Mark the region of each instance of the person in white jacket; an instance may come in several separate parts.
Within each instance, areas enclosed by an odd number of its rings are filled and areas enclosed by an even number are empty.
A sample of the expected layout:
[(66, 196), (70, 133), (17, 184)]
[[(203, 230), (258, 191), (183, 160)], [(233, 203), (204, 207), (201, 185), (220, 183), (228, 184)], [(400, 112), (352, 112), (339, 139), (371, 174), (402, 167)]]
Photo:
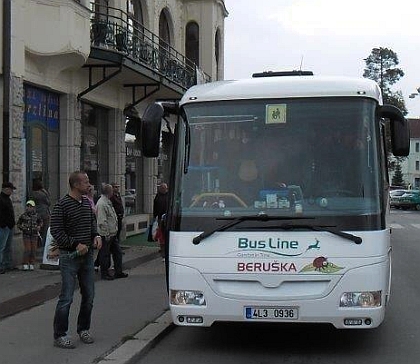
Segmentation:
[[(113, 193), (113, 187), (109, 184), (104, 184), (102, 188), (102, 193), (96, 205), (97, 223), (97, 230), (102, 239), (102, 247), (98, 253), (98, 257), (101, 273), (101, 278), (105, 280), (112, 280), (116, 278), (126, 278), (129, 274), (122, 272), (122, 251), (117, 237), (118, 227), (118, 219), (112, 203), (110, 199)], [(113, 259), (115, 272), (114, 275), (109, 274), (109, 270), (111, 263), (111, 254)]]

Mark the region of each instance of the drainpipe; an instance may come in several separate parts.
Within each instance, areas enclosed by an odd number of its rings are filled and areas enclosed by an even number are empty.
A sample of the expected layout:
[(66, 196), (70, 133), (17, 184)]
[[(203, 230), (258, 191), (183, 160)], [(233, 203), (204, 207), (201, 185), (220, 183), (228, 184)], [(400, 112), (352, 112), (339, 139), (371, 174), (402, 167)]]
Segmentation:
[(3, 60), (3, 181), (9, 181), (10, 173), (10, 97), (11, 63), (11, 0), (3, 0), (3, 50), (2, 54)]

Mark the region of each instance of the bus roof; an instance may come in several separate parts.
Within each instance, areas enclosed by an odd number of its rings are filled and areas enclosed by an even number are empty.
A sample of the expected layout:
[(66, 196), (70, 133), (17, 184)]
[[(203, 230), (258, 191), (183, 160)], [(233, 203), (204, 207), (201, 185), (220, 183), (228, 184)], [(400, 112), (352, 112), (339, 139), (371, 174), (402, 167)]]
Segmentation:
[(382, 104), (382, 98), (379, 86), (374, 81), (364, 78), (332, 77), (308, 76), (281, 76), (279, 77), (262, 77), (238, 80), (217, 81), (191, 87), (184, 95), (181, 100), (180, 105), (188, 103), (216, 101), (276, 98), (296, 98), (319, 97), (365, 97), (377, 100), (379, 104)]

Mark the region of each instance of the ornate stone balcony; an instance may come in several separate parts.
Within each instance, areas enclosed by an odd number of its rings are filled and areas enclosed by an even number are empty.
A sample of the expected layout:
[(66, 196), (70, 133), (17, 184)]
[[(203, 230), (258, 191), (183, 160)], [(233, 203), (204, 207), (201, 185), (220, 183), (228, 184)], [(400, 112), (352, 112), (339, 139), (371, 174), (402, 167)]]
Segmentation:
[(151, 70), (171, 81), (186, 89), (197, 83), (197, 75), (202, 78), (201, 82), (210, 82), (210, 77), (200, 70), (196, 68), (196, 65), (175, 49), (143, 26), (130, 17), (123, 10), (107, 6), (102, 7), (97, 4), (92, 4), (91, 25), (91, 29), (90, 38), (92, 47), (120, 53), (134, 62)]

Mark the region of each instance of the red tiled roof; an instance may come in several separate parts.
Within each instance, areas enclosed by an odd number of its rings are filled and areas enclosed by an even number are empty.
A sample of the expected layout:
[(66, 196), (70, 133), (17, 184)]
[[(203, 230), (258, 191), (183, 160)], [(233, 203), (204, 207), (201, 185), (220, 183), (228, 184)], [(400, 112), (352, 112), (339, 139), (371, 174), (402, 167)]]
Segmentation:
[(410, 118), (406, 120), (408, 120), (410, 131), (410, 138), (420, 138), (420, 119), (410, 119)]

